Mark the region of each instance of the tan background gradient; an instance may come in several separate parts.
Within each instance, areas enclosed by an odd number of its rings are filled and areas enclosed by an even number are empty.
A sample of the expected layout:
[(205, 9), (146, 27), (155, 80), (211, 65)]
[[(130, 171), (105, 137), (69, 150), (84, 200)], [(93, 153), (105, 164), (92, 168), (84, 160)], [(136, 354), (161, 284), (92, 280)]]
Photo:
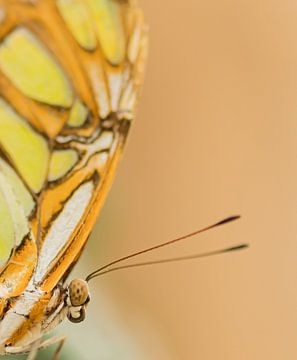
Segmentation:
[(150, 29), (150, 53), (144, 89), (137, 119), (113, 188), (84, 255), (73, 276), (82, 276), (104, 263), (131, 252), (194, 230), (231, 214), (242, 213), (242, 220), (176, 246), (145, 257), (151, 259), (195, 253), (245, 242), (252, 244), (248, 251), (195, 261), (124, 271), (98, 279), (90, 285), (93, 295), (85, 323), (78, 325), (65, 324), (63, 331), (70, 336), (61, 359), (116, 360), (264, 360), (289, 360), (297, 358), (297, 227), (296, 223), (297, 177), (296, 157), (297, 109), (297, 2), (292, 0), (240, 0), (182, 0), (142, 0)]

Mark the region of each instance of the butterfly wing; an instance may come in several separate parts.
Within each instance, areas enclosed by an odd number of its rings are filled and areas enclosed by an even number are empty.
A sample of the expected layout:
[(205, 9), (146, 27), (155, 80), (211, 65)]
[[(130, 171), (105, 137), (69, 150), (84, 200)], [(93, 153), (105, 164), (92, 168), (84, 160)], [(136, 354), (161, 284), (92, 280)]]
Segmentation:
[[(44, 291), (50, 291), (61, 279), (65, 278), (72, 266), (78, 258), (90, 233), (108, 191), (129, 130), (130, 124), (134, 117), (146, 51), (146, 35), (141, 11), (128, 1), (104, 0), (49, 0), (31, 1), (17, 0), (8, 2), (0, 0), (0, 155), (0, 259), (2, 266), (0, 277), (0, 298), (13, 297), (23, 292), (30, 279)], [(2, 229), (2, 223), (8, 224)]]

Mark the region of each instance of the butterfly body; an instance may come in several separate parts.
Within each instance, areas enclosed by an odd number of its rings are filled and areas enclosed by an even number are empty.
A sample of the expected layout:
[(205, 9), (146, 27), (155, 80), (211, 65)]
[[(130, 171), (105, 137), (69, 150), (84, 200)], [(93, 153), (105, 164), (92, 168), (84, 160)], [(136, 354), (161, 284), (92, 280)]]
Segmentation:
[(146, 52), (146, 33), (141, 12), (136, 5), (129, 1), (107, 0), (39, 0), (35, 1), (13, 0), (0, 0), (0, 320), (0, 354), (30, 352), (32, 348), (42, 346), (42, 336), (53, 329), (66, 317), (75, 323), (83, 320), (89, 296), (86, 284), (79, 280), (66, 285), (68, 276), (83, 250), (109, 189), (129, 131), (135, 112)]
[(37, 342), (39, 347), (42, 346), (42, 337), (55, 328), (66, 318), (75, 323), (79, 323), (85, 319), (85, 309), (90, 298), (87, 284), (84, 280), (76, 279), (67, 286), (60, 285), (56, 286), (50, 294), (46, 294), (39, 289), (29, 286), (27, 290), (17, 299), (16, 298), (13, 305), (7, 311), (3, 320), (0, 325), (0, 355), (11, 354), (21, 354), (30, 352), (33, 344)]

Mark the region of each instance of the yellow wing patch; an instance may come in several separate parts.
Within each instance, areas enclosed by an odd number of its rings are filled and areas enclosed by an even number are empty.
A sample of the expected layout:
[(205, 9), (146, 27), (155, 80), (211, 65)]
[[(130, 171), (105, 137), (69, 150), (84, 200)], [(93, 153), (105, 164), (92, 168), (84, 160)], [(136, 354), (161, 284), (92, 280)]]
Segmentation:
[(24, 178), (29, 186), (36, 192), (40, 191), (46, 177), (49, 158), (49, 150), (46, 140), (39, 134), (6, 103), (0, 98), (0, 143), (5, 151), (13, 161), (17, 169)]
[(125, 52), (125, 38), (122, 20), (120, 10), (121, 12), (120, 5), (116, 1), (104, 0), (85, 0), (90, 9), (91, 15), (93, 19), (95, 28), (104, 54), (106, 57), (112, 64), (116, 65), (124, 60)]
[(18, 28), (6, 37), (0, 48), (0, 67), (7, 77), (26, 95), (36, 100), (52, 105), (64, 107), (69, 107), (72, 103), (72, 92), (69, 83), (61, 69), (53, 60), (45, 48), (35, 36), (25, 28)]
[(77, 100), (76, 100), (70, 112), (68, 122), (67, 120), (67, 125), (71, 127), (78, 128), (85, 124), (87, 120), (89, 114), (89, 110), (87, 108), (81, 101)]
[(78, 154), (75, 150), (71, 149), (65, 149), (67, 150), (62, 150), (54, 151), (52, 154), (49, 171), (49, 181), (54, 181), (59, 179), (66, 175), (74, 166), (77, 162), (79, 157), (78, 158)]
[(91, 20), (90, 13), (84, 1), (82, 0), (58, 0), (57, 5), (61, 14), (69, 29), (80, 46), (87, 50), (95, 50), (97, 43), (95, 31)]

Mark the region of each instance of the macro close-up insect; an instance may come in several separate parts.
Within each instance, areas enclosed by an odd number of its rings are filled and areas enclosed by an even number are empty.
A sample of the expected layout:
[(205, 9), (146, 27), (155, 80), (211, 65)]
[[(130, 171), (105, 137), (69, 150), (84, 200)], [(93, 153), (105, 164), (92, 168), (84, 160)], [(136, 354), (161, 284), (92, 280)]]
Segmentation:
[[(229, 360), (294, 359), (297, 314), (295, 308), (296, 300), (294, 217), (296, 173), (291, 165), (295, 160), (296, 113), (295, 109), (297, 85), (295, 36), (297, 29), (295, 18), (296, 11), (291, 2), (230, 2), (226, 0), (187, 0), (183, 1), (131, 0), (0, 0), (0, 356), (9, 359), (50, 360), (215, 360), (220, 358)], [(128, 150), (122, 167), (118, 167), (124, 148)]]
[[(0, 166), (0, 197), (1, 215), (0, 224), (1, 258), (2, 265), (0, 283), (1, 308), (0, 341), (1, 355), (30, 353), (28, 359), (35, 359), (38, 350), (57, 344), (54, 360), (58, 358), (65, 336), (59, 336), (42, 339), (48, 333), (66, 318), (75, 324), (85, 320), (87, 305), (90, 299), (88, 283), (91, 279), (110, 271), (118, 270), (109, 267), (126, 259), (117, 260), (90, 274), (86, 279), (74, 279), (67, 285), (65, 281), (80, 255), (108, 191), (132, 121), (134, 117), (144, 66), (147, 44), (147, 35), (141, 11), (129, 2), (117, 2), (112, 0), (88, 1), (57, 0), (53, 1), (14, 1), (1, 3), (2, 17), (1, 21), (0, 69), (1, 73), (0, 130), (1, 161)], [(232, 218), (219, 222), (216, 226), (229, 222)]]

